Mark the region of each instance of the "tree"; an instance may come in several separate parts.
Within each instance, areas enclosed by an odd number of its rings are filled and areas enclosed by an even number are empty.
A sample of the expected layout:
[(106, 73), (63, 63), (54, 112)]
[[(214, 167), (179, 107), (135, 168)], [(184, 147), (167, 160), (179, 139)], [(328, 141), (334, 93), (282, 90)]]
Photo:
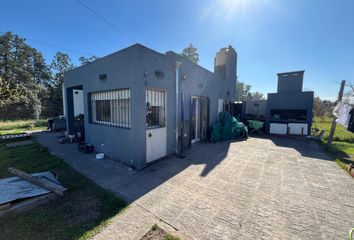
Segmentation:
[(252, 100), (264, 100), (265, 98), (263, 94), (257, 91), (253, 93), (251, 93), (251, 96)]
[(262, 100), (264, 99), (264, 95), (262, 93), (258, 92), (251, 93), (251, 86), (240, 81), (237, 81), (236, 84), (236, 95), (237, 101), (243, 101), (258, 100)]
[(326, 107), (323, 103), (321, 99), (319, 97), (315, 97), (314, 99), (313, 106), (313, 113), (314, 115), (322, 118), (323, 119), (325, 115), (326, 111)]
[(187, 48), (183, 49), (182, 54), (181, 52), (181, 56), (186, 58), (195, 63), (198, 64), (199, 58), (199, 54), (197, 52), (197, 48), (193, 47), (191, 43)]
[(87, 57), (81, 56), (79, 59), (79, 60), (81, 64), (81, 66), (85, 65), (94, 61), (100, 58), (94, 55), (93, 55), (89, 57)]
[(313, 107), (313, 113), (314, 115), (322, 118), (322, 119), (326, 116), (332, 116), (332, 114), (335, 104), (335, 102), (327, 101), (329, 100), (323, 100), (319, 98), (321, 97), (316, 97), (314, 98)]
[(347, 90), (343, 97), (343, 102), (350, 104), (354, 104), (354, 82), (350, 81), (347, 81), (346, 86), (348, 90), (348, 92)]
[(236, 84), (236, 95), (237, 101), (245, 101), (249, 99), (251, 95), (250, 91), (251, 87), (251, 86), (240, 81), (237, 81)]
[(64, 79), (64, 73), (74, 68), (75, 67), (72, 63), (70, 58), (68, 54), (60, 52), (57, 52), (52, 61), (50, 65), (51, 70), (53, 75), (50, 81), (47, 82), (46, 87), (48, 91), (45, 97), (43, 111), (44, 116), (55, 116), (63, 114), (63, 110), (62, 87)]
[(18, 35), (7, 32), (0, 36), (0, 119), (17, 118), (21, 118), (32, 117), (33, 113), (41, 104), (39, 93), (42, 89), (41, 85), (50, 79), (50, 72), (41, 53), (27, 44), (25, 39), (18, 36)]

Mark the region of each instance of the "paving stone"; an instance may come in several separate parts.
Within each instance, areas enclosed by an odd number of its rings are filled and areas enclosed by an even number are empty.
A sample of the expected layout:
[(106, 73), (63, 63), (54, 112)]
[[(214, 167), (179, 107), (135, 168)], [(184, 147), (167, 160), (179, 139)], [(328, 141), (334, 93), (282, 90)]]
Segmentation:
[(40, 142), (77, 169), (101, 185), (131, 201), (130, 207), (121, 214), (112, 218), (110, 223), (93, 239), (138, 239), (148, 231), (155, 222), (170, 232), (180, 236), (184, 239), (346, 239), (349, 229), (354, 227), (354, 180), (326, 155), (314, 146), (307, 150), (303, 141), (291, 139), (273, 139), (251, 138), (246, 141), (211, 144), (200, 144), (192, 148), (184, 159), (171, 158), (157, 163), (141, 171), (133, 172), (126, 172), (125, 167), (109, 161), (105, 162), (85, 159), (85, 155), (79, 155), (67, 146), (50, 143), (47, 138), (42, 138)]

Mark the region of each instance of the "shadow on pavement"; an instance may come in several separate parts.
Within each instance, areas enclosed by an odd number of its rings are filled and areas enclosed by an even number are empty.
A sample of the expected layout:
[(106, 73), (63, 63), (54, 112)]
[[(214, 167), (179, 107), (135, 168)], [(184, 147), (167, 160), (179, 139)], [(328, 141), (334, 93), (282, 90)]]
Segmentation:
[(138, 199), (144, 195), (190, 167), (197, 166), (204, 169), (200, 172), (200, 176), (205, 177), (218, 165), (224, 160), (228, 153), (231, 142), (224, 142), (215, 144), (207, 143), (201, 143), (192, 147), (192, 148), (185, 152), (186, 157), (182, 159), (172, 156), (157, 162), (139, 171), (132, 170), (127, 166), (111, 159), (97, 160), (94, 154), (85, 154), (78, 151), (76, 144), (60, 144), (56, 141), (63, 133), (41, 132), (33, 135), (38, 142), (49, 149), (52, 154), (61, 158), (72, 167), (94, 181), (99, 185), (117, 194), (122, 197), (128, 202), (132, 202)]

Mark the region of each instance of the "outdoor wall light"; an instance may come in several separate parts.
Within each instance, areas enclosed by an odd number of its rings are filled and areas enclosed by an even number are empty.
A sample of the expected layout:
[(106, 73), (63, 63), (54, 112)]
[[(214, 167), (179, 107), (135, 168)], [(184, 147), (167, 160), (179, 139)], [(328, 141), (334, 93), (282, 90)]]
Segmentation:
[(162, 71), (156, 70), (155, 72), (155, 76), (159, 78), (164, 78), (164, 72)]
[(148, 73), (147, 71), (144, 71), (143, 75), (145, 76), (143, 77), (147, 77)]
[(188, 76), (184, 75), (182, 77), (183, 80), (187, 79), (187, 77)]
[(100, 74), (99, 77), (100, 80), (106, 80), (107, 78), (107, 74)]

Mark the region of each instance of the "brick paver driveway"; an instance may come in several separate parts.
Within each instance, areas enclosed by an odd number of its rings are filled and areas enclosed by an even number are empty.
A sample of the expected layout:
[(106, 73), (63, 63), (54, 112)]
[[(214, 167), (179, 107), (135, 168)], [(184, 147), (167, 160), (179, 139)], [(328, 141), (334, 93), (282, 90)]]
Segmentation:
[(304, 141), (285, 139), (267, 139), (251, 138), (246, 141), (229, 143), (209, 144), (201, 144), (192, 148), (185, 159), (170, 159), (159, 162), (143, 170), (128, 175), (116, 182), (102, 185), (116, 192), (133, 203), (124, 213), (113, 218), (111, 223), (97, 235), (95, 239), (139, 239), (155, 222), (184, 239), (346, 239), (349, 229), (354, 226), (354, 180), (333, 161), (328, 161), (328, 157), (319, 151), (318, 147), (313, 146), (308, 150), (304, 149)]

